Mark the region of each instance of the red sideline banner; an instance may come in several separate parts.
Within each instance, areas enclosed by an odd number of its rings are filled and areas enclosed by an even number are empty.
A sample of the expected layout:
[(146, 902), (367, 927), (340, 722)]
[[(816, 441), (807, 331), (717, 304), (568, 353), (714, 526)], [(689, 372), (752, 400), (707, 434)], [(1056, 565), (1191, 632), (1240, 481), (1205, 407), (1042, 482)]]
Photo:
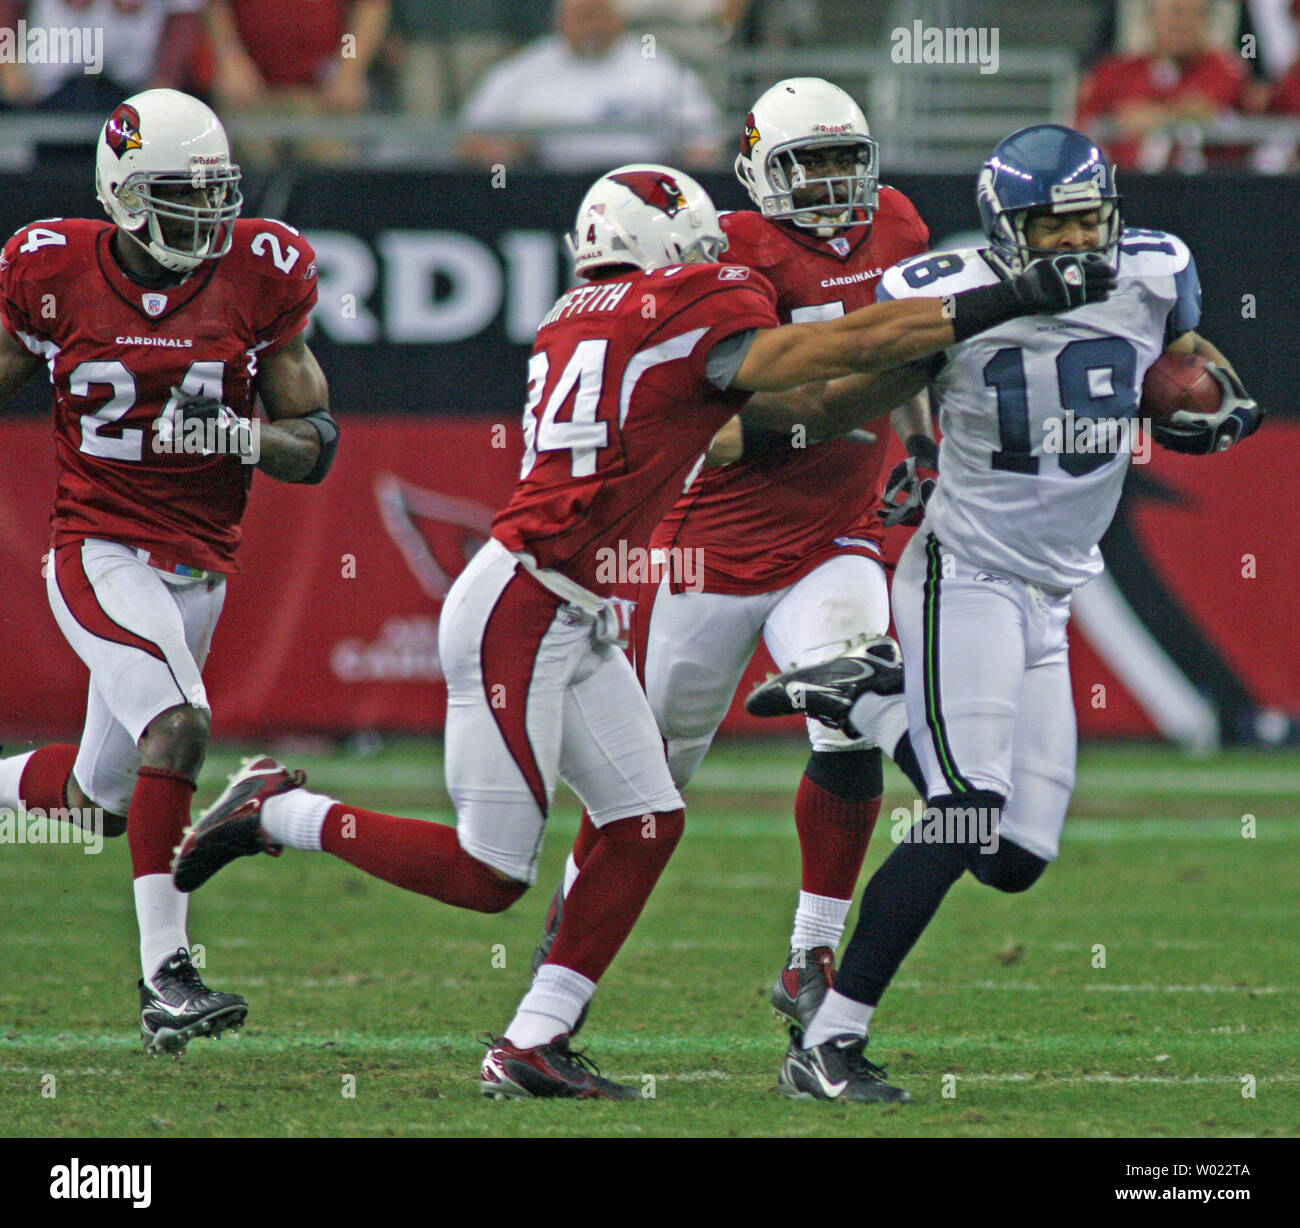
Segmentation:
[[(514, 487), (519, 459), (517, 432), (485, 418), (367, 418), (344, 422), (344, 442), (329, 480), (318, 487), (291, 486), (256, 476), (239, 559), (205, 673), (218, 735), (248, 738), (307, 731), (393, 730), (430, 733), (442, 728), (446, 701), (437, 649), (438, 614), (452, 581), (489, 532), (491, 517)], [(1098, 736), (1194, 733), (1209, 711), (1229, 721), (1264, 708), (1300, 714), (1300, 624), (1295, 611), (1300, 559), (1300, 483), (1260, 481), (1262, 452), (1271, 474), (1300, 472), (1300, 425), (1269, 425), (1263, 437), (1221, 456), (1188, 459), (1155, 449), (1149, 465), (1135, 466), (1116, 526), (1105, 543), (1111, 565), (1105, 587), (1090, 585), (1076, 599), (1071, 659), (1081, 734)], [(7, 586), (0, 612), (0, 737), (43, 738), (76, 734), (84, 713), (87, 674), (53, 623), (40, 573), (55, 479), (50, 428), (30, 420), (0, 424), (0, 564)], [(724, 728), (732, 732), (773, 728), (746, 717), (735, 706)], [(741, 688), (741, 696), (772, 667), (761, 648)]]

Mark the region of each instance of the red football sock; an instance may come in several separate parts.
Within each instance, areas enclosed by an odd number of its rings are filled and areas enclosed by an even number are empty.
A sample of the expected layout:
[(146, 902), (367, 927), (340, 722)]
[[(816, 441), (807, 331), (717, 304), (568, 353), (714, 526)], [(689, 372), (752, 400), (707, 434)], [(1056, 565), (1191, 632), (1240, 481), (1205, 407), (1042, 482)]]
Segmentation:
[(618, 820), (606, 825), (566, 898), (561, 924), (547, 962), (564, 966), (597, 982), (628, 936), (684, 830), (684, 811), (680, 810)]
[(463, 850), (453, 826), (383, 814), (335, 803), (328, 811), (321, 832), (321, 847), (359, 869), (395, 885), (461, 908), (490, 913), (503, 911), (524, 893), (528, 884), (504, 880)]
[(580, 871), (599, 840), (602, 829), (596, 827), (592, 821), (589, 813), (583, 808), (579, 831), (576, 837), (572, 852), (575, 863)]
[(37, 749), (24, 765), (19, 784), (19, 795), (25, 808), (48, 811), (67, 807), (66, 786), (78, 752), (78, 746), (66, 744), (53, 744)]
[(165, 769), (143, 766), (139, 770), (127, 817), (127, 832), (134, 878), (155, 874), (169, 874), (173, 853), (190, 821), (191, 800), (195, 790), (195, 782), (185, 775)]
[(851, 899), (880, 810), (881, 797), (866, 801), (845, 799), (828, 791), (804, 775), (800, 782), (795, 804), (795, 819), (800, 845), (802, 868), (802, 889), (808, 893), (839, 899)]

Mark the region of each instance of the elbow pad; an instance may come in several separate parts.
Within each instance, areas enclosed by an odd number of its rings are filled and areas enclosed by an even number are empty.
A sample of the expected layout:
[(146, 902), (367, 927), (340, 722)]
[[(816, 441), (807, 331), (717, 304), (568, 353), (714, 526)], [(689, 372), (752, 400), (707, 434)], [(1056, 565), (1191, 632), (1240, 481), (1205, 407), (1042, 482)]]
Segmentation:
[(318, 433), (320, 440), (320, 446), (318, 458), (312, 470), (298, 481), (302, 484), (315, 484), (321, 482), (330, 470), (338, 447), (339, 431), (338, 425), (326, 408), (316, 409), (301, 420), (311, 423)]

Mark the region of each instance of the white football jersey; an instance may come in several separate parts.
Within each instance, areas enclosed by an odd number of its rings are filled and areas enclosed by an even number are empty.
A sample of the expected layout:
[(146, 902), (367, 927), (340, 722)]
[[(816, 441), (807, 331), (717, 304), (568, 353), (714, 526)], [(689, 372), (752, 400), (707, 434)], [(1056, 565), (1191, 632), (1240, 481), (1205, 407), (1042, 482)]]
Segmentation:
[[(1104, 568), (1097, 543), (1112, 519), (1130, 460), (1132, 438), (1144, 374), (1173, 338), (1197, 326), (1200, 313), (1200, 290), (1193, 258), (1183, 241), (1165, 232), (1126, 229), (1120, 249), (1117, 290), (1107, 300), (1058, 315), (1020, 318), (988, 330), (922, 362), (931, 372), (930, 392), (942, 434), (939, 481), (927, 508), (926, 522), (942, 544), (970, 562), (1054, 589), (1072, 589)], [(882, 276), (876, 298), (935, 297), (997, 282), (999, 276), (979, 249), (920, 256), (894, 266)]]

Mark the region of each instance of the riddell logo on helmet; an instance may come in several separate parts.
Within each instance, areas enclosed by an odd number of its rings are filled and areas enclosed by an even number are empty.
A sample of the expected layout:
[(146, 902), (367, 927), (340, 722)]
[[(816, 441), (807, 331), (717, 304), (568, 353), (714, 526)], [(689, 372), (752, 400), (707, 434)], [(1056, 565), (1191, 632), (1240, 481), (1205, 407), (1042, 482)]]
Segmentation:
[(853, 125), (849, 123), (835, 125), (815, 124), (811, 126), (811, 131), (820, 133), (837, 134), (853, 130)]
[(631, 171), (609, 176), (612, 180), (626, 187), (645, 203), (662, 211), (669, 217), (673, 217), (687, 206), (687, 201), (680, 187), (674, 179), (659, 172), (647, 171)]
[(140, 133), (140, 117), (135, 107), (125, 103), (120, 105), (107, 122), (105, 133), (105, 141), (116, 156), (120, 159), (129, 151), (142, 148), (142, 139)]

